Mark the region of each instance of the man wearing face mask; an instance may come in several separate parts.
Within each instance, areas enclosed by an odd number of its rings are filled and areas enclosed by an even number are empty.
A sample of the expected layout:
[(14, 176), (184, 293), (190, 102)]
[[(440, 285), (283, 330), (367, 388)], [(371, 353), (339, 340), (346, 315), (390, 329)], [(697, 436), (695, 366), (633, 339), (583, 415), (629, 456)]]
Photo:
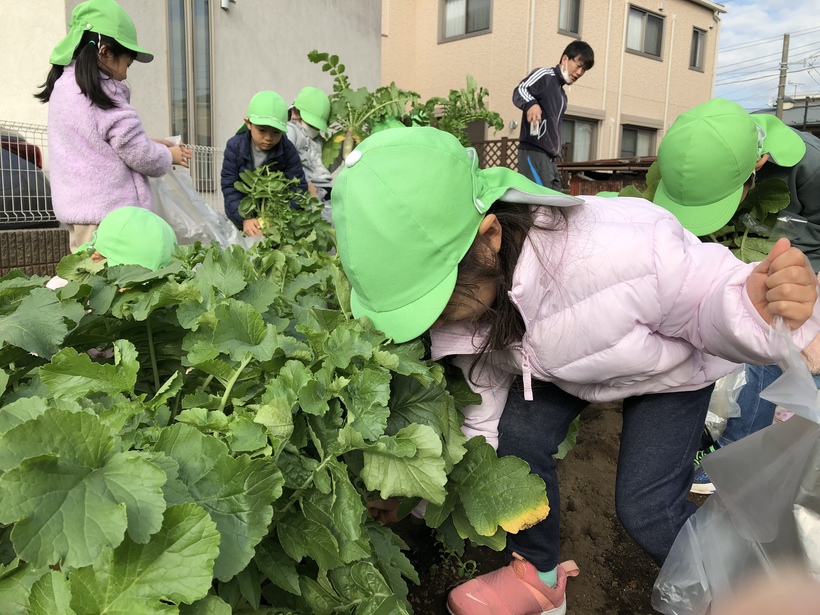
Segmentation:
[(558, 66), (550, 68), (536, 68), (514, 88), (512, 101), (522, 112), (519, 148), (519, 172), (538, 184), (560, 191), (562, 187), (555, 159), (560, 154), (562, 145), (561, 129), (568, 98), (563, 86), (570, 86), (594, 66), (594, 53), (590, 45), (581, 41), (574, 41), (565, 48)]

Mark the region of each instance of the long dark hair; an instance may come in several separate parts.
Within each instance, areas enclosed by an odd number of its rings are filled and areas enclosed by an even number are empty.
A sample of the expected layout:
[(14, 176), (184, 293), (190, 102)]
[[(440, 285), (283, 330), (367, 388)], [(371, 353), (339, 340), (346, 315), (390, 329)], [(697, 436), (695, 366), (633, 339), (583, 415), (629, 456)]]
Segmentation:
[(517, 308), (510, 298), (508, 292), (512, 287), (513, 275), (528, 234), (534, 229), (547, 232), (560, 230), (566, 228), (566, 211), (561, 208), (551, 208), (552, 215), (547, 217), (547, 222), (537, 220), (537, 214), (545, 208), (537, 206), (499, 201), (494, 204), (488, 212), (496, 215), (501, 227), (501, 245), (498, 253), (492, 250), (483, 236), (479, 235), (458, 266), (458, 274), (451, 304), (458, 304), (460, 296), (470, 301), (479, 301), (476, 292), (482, 283), (492, 283), (496, 289), (494, 301), (483, 314), (476, 319), (477, 329), (483, 329), (486, 335), (479, 354), (505, 348), (510, 344), (520, 340), (526, 331), (523, 319)]
[[(89, 99), (90, 103), (104, 110), (114, 108), (118, 105), (106, 92), (101, 83), (100, 76), (101, 72), (111, 76), (107, 69), (99, 61), (98, 54), (101, 46), (105, 45), (116, 60), (125, 54), (135, 59), (137, 53), (126, 48), (111, 37), (92, 32), (85, 31), (73, 55), (75, 62), (75, 78), (81, 92)], [(45, 83), (39, 87), (43, 88), (33, 96), (44, 103), (49, 101), (56, 82), (62, 75), (65, 68), (61, 65), (52, 65)]]

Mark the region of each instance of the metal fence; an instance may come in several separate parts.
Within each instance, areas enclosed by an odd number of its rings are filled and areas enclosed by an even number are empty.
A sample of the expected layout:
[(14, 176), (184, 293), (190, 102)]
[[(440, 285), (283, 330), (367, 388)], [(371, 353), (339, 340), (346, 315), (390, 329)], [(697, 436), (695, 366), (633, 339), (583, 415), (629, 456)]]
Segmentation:
[(47, 176), (48, 162), (48, 153), (46, 127), (30, 124), (0, 121), (0, 229), (24, 228), (35, 225), (40, 226), (57, 225), (51, 205), (51, 191)]
[(220, 213), (224, 213), (224, 202), (220, 184), (220, 177), (224, 153), (223, 149), (208, 146), (188, 145), (192, 152), (192, 157), (190, 163), (190, 170), (194, 185), (203, 198), (209, 205)]
[[(46, 126), (0, 120), (0, 229), (41, 228), (59, 225), (52, 210), (51, 191), (48, 176), (48, 146)], [(190, 170), (194, 184), (204, 199), (217, 211), (223, 212), (223, 199), (219, 181), (224, 151), (219, 148), (195, 145), (191, 145), (192, 155)]]

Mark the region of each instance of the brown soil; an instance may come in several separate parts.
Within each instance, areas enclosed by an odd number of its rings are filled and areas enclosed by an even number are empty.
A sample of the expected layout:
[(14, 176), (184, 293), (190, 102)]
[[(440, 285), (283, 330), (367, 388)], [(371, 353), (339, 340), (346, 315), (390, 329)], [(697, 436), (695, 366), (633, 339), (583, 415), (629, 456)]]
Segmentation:
[[(620, 403), (593, 405), (583, 413), (576, 448), (558, 465), (562, 496), (561, 559), (574, 559), (582, 573), (568, 581), (568, 612), (574, 615), (641, 615), (655, 613), (650, 604), (651, 591), (659, 568), (625, 533), (615, 515), (614, 506), (615, 471), (621, 427)], [(446, 615), (445, 599), (450, 589), (465, 580), (463, 570), (476, 567), (475, 575), (486, 573), (507, 564), (506, 555), (481, 547), (469, 547), (460, 562), (455, 558), (443, 559), (435, 551), (425, 527), (405, 523), (396, 530), (411, 546), (410, 556), (420, 574), (421, 583), (418, 587), (411, 584), (409, 600), (417, 615)]]

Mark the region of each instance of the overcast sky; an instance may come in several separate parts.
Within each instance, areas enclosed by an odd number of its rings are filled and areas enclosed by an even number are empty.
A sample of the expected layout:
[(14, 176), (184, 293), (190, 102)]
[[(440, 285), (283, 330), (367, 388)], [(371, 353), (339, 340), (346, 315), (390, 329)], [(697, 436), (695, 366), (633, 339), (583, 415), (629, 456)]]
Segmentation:
[(722, 0), (728, 13), (720, 15), (722, 22), (720, 36), (715, 95), (733, 100), (750, 110), (765, 107), (776, 100), (784, 33), (790, 34), (788, 72), (785, 93), (786, 97), (820, 94), (820, 3), (814, 0)]

